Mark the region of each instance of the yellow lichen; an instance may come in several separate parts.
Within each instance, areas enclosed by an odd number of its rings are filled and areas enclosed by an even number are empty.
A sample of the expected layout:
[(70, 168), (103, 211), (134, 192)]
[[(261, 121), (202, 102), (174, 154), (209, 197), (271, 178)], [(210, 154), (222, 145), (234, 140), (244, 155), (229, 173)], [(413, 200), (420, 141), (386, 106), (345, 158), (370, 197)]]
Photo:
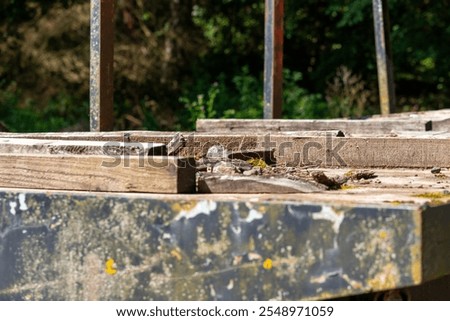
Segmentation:
[(340, 189), (343, 190), (348, 190), (360, 188), (358, 186), (343, 184)]
[(170, 255), (179, 261), (183, 260), (182, 259), (182, 256), (179, 250), (177, 249), (173, 249), (172, 251), (171, 249)]
[(396, 265), (392, 263), (387, 263), (373, 278), (369, 279), (367, 283), (372, 290), (376, 291), (394, 288), (398, 286), (399, 280), (399, 271)]
[(427, 192), (429, 193), (416, 194), (413, 196), (424, 198), (438, 199), (445, 198), (450, 198), (450, 194), (445, 194), (441, 192)]
[(442, 192), (428, 192), (426, 193), (416, 194), (412, 196), (430, 199), (430, 203), (433, 205), (440, 205), (450, 201), (450, 195)]
[(188, 201), (190, 202), (173, 203), (171, 207), (174, 212), (187, 211), (192, 210), (197, 204), (197, 202), (195, 201)]
[(267, 258), (263, 263), (263, 268), (266, 270), (271, 270), (273, 267), (273, 261), (269, 258)]
[(246, 161), (254, 167), (260, 167), (262, 169), (266, 168), (267, 166), (266, 162), (262, 159), (258, 158), (252, 158)]
[(118, 272), (117, 271), (115, 267), (115, 263), (114, 259), (111, 258), (107, 260), (105, 264), (105, 272), (110, 275), (114, 275)]

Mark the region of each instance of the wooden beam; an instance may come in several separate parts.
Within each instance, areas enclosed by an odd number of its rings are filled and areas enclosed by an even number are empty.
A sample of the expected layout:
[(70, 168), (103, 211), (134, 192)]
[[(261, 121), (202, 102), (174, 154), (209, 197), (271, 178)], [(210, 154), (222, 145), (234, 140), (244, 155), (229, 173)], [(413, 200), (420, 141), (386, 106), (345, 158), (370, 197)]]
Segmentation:
[(395, 111), (395, 92), (393, 70), (393, 62), (390, 41), (390, 27), (387, 0), (372, 0), (373, 6), (374, 28), (375, 32), (376, 52), (380, 102), (381, 114), (386, 115)]
[(372, 136), (379, 134), (389, 134), (392, 130), (407, 131), (405, 130), (420, 131), (426, 131), (431, 129), (433, 123), (429, 119), (423, 118), (400, 119), (392, 118), (374, 118), (376, 119), (358, 120), (335, 119), (315, 120), (264, 120), (230, 119), (226, 120), (204, 119), (197, 120), (196, 128), (198, 132), (255, 132), (299, 131), (312, 131), (324, 134), (323, 131), (340, 131), (351, 134), (366, 134)]
[(90, 61), (90, 127), (91, 131), (105, 131), (112, 130), (114, 125), (113, 108), (113, 62), (114, 40), (114, 0), (91, 0), (91, 22)]
[(341, 167), (364, 168), (378, 167), (385, 168), (431, 168), (436, 166), (445, 168), (450, 167), (450, 155), (448, 151), (450, 147), (450, 139), (428, 138), (408, 138), (386, 137), (371, 138), (355, 137), (298, 137), (272, 134), (274, 135), (260, 137), (258, 146), (265, 147), (270, 144), (275, 148), (275, 156), (278, 163), (283, 163), (289, 166), (297, 167), (313, 165), (323, 167)]
[(214, 174), (200, 176), (198, 182), (198, 192), (201, 193), (240, 194), (252, 194), (265, 193), (276, 194), (299, 193), (308, 193), (321, 192), (325, 190), (324, 186), (305, 180), (292, 180), (285, 178), (262, 177), (256, 176), (237, 176)]
[(167, 155), (165, 144), (155, 143), (132, 143), (112, 141), (110, 142), (103, 141), (73, 140), (52, 140), (38, 139), (16, 138), (0, 138), (0, 153), (20, 153), (43, 154), (64, 154), (87, 155), (142, 155), (163, 156)]
[(85, 191), (118, 192), (165, 193), (171, 194), (195, 192), (195, 167), (190, 165), (194, 163), (193, 159), (186, 158), (157, 156), (152, 157), (136, 156), (119, 157), (88, 155), (44, 155), (22, 154), (0, 154), (0, 187), (54, 190), (70, 190)]
[(282, 93), (283, 73), (283, 63), (284, 13), (284, 0), (266, 0), (265, 23), (265, 61), (264, 84), (264, 118), (268, 119), (277, 118), (281, 118), (282, 114), (282, 103), (283, 97)]
[[(362, 168), (368, 167), (405, 168), (415, 168), (450, 167), (450, 139), (445, 135), (438, 135), (432, 138), (428, 136), (415, 138), (413, 133), (410, 137), (386, 137), (386, 134), (357, 137), (336, 137), (331, 134), (323, 135), (308, 135), (308, 132), (257, 132), (249, 126), (247, 132), (234, 132), (185, 134), (186, 144), (180, 151), (180, 156), (195, 157), (203, 157), (212, 145), (223, 145), (229, 152), (262, 149), (274, 149), (274, 155), (278, 163), (297, 164), (294, 166), (312, 165), (320, 163), (322, 167), (332, 166)], [(25, 138), (68, 139), (74, 138), (90, 140), (91, 139), (113, 141), (120, 141), (124, 138), (121, 132), (117, 133), (64, 133), (42, 134), (37, 133), (25, 134), (3, 133), (0, 137), (6, 138), (17, 137)], [(134, 141), (148, 141), (166, 143), (172, 139), (174, 133), (137, 132), (130, 135)], [(338, 162), (337, 156), (341, 157), (344, 162)]]

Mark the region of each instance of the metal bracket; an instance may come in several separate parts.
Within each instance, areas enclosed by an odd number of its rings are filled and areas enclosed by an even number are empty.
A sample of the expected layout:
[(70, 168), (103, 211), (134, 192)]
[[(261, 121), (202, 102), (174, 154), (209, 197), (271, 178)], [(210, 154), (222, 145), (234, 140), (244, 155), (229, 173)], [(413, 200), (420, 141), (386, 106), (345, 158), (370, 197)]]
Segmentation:
[(284, 0), (266, 0), (265, 19), (265, 61), (264, 84), (264, 119), (282, 118), (282, 109), (283, 97), (282, 93), (283, 77), (283, 57), (284, 19)]
[(376, 52), (378, 75), (379, 90), (381, 114), (383, 115), (387, 115), (395, 111), (395, 93), (393, 71), (393, 67), (392, 54), (390, 42), (389, 23), (389, 18), (387, 0), (372, 0), (373, 6), (374, 26), (375, 32)]
[(113, 69), (114, 35), (114, 0), (91, 0), (91, 23), (90, 60), (90, 131), (105, 131), (112, 130), (114, 125), (113, 108)]

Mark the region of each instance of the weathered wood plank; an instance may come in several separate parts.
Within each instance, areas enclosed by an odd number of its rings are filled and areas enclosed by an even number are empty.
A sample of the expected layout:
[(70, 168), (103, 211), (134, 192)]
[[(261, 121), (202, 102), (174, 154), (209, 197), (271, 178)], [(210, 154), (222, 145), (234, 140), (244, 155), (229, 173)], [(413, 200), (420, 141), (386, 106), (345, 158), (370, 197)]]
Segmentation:
[(189, 164), (194, 164), (193, 159), (185, 158), (157, 156), (153, 157), (135, 156), (116, 157), (91, 155), (87, 156), (73, 155), (58, 155), (0, 154), (0, 187), (37, 189), (115, 192), (173, 193), (195, 192), (195, 168)]
[[(434, 138), (424, 137), (388, 137), (384, 134), (379, 137), (336, 137), (331, 135), (310, 137), (305, 132), (275, 133), (266, 133), (251, 131), (244, 132), (198, 133), (184, 135), (186, 139), (186, 146), (180, 151), (179, 156), (195, 157), (203, 157), (212, 145), (222, 145), (230, 152), (242, 150), (269, 149), (275, 149), (274, 155), (278, 163), (293, 163), (297, 166), (310, 165), (319, 165), (323, 167), (338, 166), (349, 166), (357, 168), (373, 167), (414, 168), (450, 167), (450, 139), (438, 135)], [(105, 141), (123, 141), (123, 132), (116, 133), (83, 133), (61, 134), (56, 133), (48, 134), (18, 134), (6, 133), (0, 134), (0, 138), (23, 137), (54, 139), (62, 138), (66, 140), (75, 138), (86, 140), (94, 139)], [(133, 142), (142, 141), (148, 141), (166, 143), (170, 141), (175, 133), (133, 132), (130, 136)]]
[(450, 167), (450, 139), (428, 138), (406, 138), (386, 137), (382, 138), (330, 137), (289, 137), (274, 134), (274, 135), (260, 137), (259, 144), (263, 147), (271, 146), (275, 148), (275, 156), (278, 163), (284, 163), (293, 166), (315, 165), (323, 167), (345, 167), (364, 168), (368, 167), (405, 168), (431, 168), (436, 166), (445, 167)]
[(396, 137), (415, 138), (435, 138), (442, 139), (442, 138), (446, 139), (450, 138), (450, 132), (444, 131), (436, 131), (432, 130), (434, 131), (424, 131), (426, 132), (420, 131), (393, 131), (389, 134), (386, 135), (386, 137)]
[(198, 178), (198, 192), (203, 193), (216, 193), (225, 194), (234, 193), (251, 194), (266, 193), (275, 194), (298, 193), (311, 193), (324, 191), (325, 187), (306, 180), (292, 180), (285, 178), (275, 178), (252, 176), (253, 177), (244, 176), (214, 175), (205, 175)]
[(46, 140), (19, 138), (0, 138), (0, 153), (21, 153), (44, 154), (64, 154), (87, 155), (143, 155), (166, 156), (166, 145), (159, 143), (128, 143), (114, 141), (110, 142), (101, 141), (73, 140)]
[(432, 123), (432, 129), (438, 131), (446, 131), (450, 132), (450, 118), (446, 118), (448, 119), (433, 120)]
[(420, 119), (405, 119), (375, 118), (377, 119), (357, 120), (334, 119), (314, 120), (259, 120), (229, 119), (225, 120), (207, 119), (197, 119), (196, 128), (198, 132), (214, 132), (218, 133), (226, 131), (237, 132), (249, 132), (253, 131), (258, 132), (283, 131), (343, 131), (344, 133), (373, 135), (380, 134), (386, 134), (393, 130), (407, 131), (405, 130), (422, 131), (431, 130), (431, 121)]

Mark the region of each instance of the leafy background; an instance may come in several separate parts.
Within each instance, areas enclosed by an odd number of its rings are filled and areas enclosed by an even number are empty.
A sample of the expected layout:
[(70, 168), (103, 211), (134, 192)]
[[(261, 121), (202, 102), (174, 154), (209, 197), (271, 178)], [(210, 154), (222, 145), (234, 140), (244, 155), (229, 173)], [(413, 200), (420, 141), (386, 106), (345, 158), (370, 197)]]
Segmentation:
[[(166, 0), (116, 0), (115, 82), (115, 129), (181, 130), (195, 128), (196, 118), (262, 118), (262, 94), (264, 35), (264, 1), (260, 0)], [(0, 125), (13, 132), (88, 130), (89, 40), (89, 1), (73, 0), (46, 1), (0, 0)], [(371, 0), (286, 0), (285, 35), (284, 118), (301, 118), (363, 117), (378, 112), (378, 100)], [(450, 51), (450, 0), (389, 0), (398, 111), (437, 109), (449, 107)]]

